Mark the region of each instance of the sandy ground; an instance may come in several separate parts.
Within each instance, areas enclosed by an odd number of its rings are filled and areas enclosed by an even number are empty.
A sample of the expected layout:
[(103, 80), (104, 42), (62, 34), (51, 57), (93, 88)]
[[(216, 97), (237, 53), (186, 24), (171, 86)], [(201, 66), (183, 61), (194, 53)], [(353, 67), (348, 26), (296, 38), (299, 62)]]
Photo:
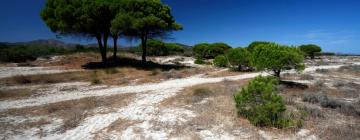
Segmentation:
[[(0, 112), (12, 109), (28, 107), (32, 107), (65, 101), (80, 99), (88, 97), (96, 97), (111, 96), (128, 93), (136, 93), (135, 99), (128, 105), (110, 113), (98, 114), (88, 117), (78, 126), (73, 129), (65, 131), (64, 133), (50, 133), (43, 137), (34, 134), (32, 129), (24, 130), (23, 133), (6, 138), (9, 139), (89, 139), (169, 139), (184, 139), (184, 137), (172, 137), (169, 135), (172, 131), (165, 128), (156, 127), (156, 122), (172, 124), (185, 123), (188, 119), (197, 116), (192, 111), (181, 108), (176, 108), (161, 110), (158, 106), (159, 103), (171, 97), (176, 96), (179, 92), (185, 88), (201, 84), (221, 82), (225, 80), (239, 80), (252, 78), (261, 75), (269, 75), (266, 73), (250, 73), (240, 75), (220, 77), (207, 77), (201, 74), (186, 78), (169, 80), (158, 83), (154, 83), (130, 86), (106, 86), (104, 85), (94, 86), (89, 83), (67, 83), (50, 85), (42, 90), (40, 95), (28, 98), (0, 101)], [(1, 68), (0, 73), (0, 77), (7, 77), (15, 75), (19, 75), (46, 73), (53, 73), (62, 72), (62, 70), (58, 70), (43, 68)], [(237, 138), (225, 133), (215, 134), (210, 131), (202, 131), (199, 135), (204, 139), (235, 139)], [(121, 119), (132, 122), (137, 122), (124, 129), (122, 132), (113, 132), (107, 128)], [(343, 65), (332, 65), (330, 66), (316, 66), (307, 68), (305, 72), (315, 71), (317, 69), (333, 69), (341, 67)], [(55, 118), (52, 123), (45, 129), (54, 129), (59, 125)], [(18, 119), (11, 117), (13, 123), (19, 123), (17, 121), (25, 118)], [(307, 130), (301, 130), (298, 135), (306, 135), (302, 133), (308, 133)], [(63, 90), (70, 87), (74, 88), (71, 90)], [(264, 134), (266, 140), (265, 132), (259, 132), (260, 135)], [(6, 87), (9, 88), (20, 88), (18, 87)], [(289, 71), (286, 73), (293, 73), (293, 71)], [(5, 119), (0, 121), (10, 121)], [(307, 139), (313, 139), (312, 136)], [(28, 120), (29, 118), (24, 119)]]

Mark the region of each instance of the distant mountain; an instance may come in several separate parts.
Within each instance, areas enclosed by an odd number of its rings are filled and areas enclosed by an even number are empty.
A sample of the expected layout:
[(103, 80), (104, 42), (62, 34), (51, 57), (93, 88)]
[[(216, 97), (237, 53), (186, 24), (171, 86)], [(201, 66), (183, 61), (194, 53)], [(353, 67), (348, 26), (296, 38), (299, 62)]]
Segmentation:
[(27, 45), (42, 45), (46, 46), (61, 47), (74, 47), (75, 45), (76, 44), (66, 43), (64, 42), (59, 40), (53, 39), (39, 39), (41, 40), (37, 40), (22, 42), (14, 42), (12, 43), (4, 42), (0, 44), (4, 44), (8, 46)]

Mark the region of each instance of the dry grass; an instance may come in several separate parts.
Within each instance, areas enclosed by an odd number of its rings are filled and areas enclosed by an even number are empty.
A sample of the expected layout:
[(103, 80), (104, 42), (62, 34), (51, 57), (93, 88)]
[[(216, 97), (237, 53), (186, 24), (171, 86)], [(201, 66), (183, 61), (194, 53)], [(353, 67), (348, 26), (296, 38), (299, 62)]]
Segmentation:
[(170, 135), (177, 136), (191, 136), (190, 139), (199, 139), (196, 133), (205, 130), (210, 130), (214, 127), (220, 126), (228, 133), (232, 134), (240, 129), (255, 138), (259, 138), (255, 127), (250, 124), (246, 119), (240, 118), (237, 115), (234, 101), (233, 100), (233, 93), (241, 87), (247, 84), (249, 80), (243, 80), (239, 81), (224, 81), (220, 83), (210, 84), (206, 84), (194, 86), (190, 88), (184, 89), (181, 93), (174, 97), (168, 99), (162, 102), (160, 106), (161, 108), (180, 107), (184, 107), (193, 111), (197, 114), (196, 117), (190, 120), (182, 125), (170, 126), (159, 124), (163, 127), (169, 127), (176, 130)]
[(37, 60), (33, 62), (31, 62), (31, 65), (37, 66), (41, 66), (45, 67), (50, 66), (62, 66), (68, 68), (77, 69), (81, 69), (82, 67), (82, 65), (84, 65), (90, 62), (97, 62), (101, 61), (101, 59), (100, 54), (91, 52), (87, 53), (80, 53), (65, 55), (59, 56), (55, 59), (43, 60)]
[(7, 86), (13, 85), (38, 84), (47, 84), (60, 83), (78, 81), (88, 81), (91, 73), (89, 72), (91, 71), (83, 71), (79, 72), (70, 72), (54, 74), (47, 74), (33, 75), (21, 76), (17, 76), (6, 78), (0, 80), (0, 83)]
[[(77, 127), (85, 118), (94, 114), (95, 113), (108, 113), (106, 112), (94, 112), (96, 108), (100, 107), (109, 108), (109, 112), (117, 109), (130, 103), (131, 99), (133, 98), (135, 94), (121, 94), (123, 95), (118, 95), (106, 97), (92, 97), (75, 100), (65, 101), (36, 107), (32, 107), (17, 109), (11, 109), (5, 112), (3, 112), (1, 116), (50, 116), (56, 118), (61, 118), (64, 124), (57, 131), (61, 132), (65, 132), (67, 130)], [(30, 126), (28, 124), (24, 124), (28, 127), (38, 127), (43, 124), (37, 123)], [(16, 129), (15, 127), (11, 129)]]
[(10, 99), (16, 99), (24, 97), (28, 97), (32, 95), (33, 93), (33, 91), (28, 89), (16, 89), (14, 90), (0, 90), (0, 101)]

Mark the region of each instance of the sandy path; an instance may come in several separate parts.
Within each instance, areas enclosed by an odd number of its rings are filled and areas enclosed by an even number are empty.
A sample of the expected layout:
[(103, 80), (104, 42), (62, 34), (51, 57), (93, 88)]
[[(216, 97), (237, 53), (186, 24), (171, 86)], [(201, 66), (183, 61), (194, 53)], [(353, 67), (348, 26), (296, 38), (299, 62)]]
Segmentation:
[(9, 77), (20, 75), (27, 75), (44, 74), (50, 74), (59, 73), (75, 71), (80, 71), (78, 70), (66, 70), (61, 67), (0, 67), (0, 78), (4, 78)]
[[(252, 73), (248, 74), (244, 74), (240, 75), (223, 77), (207, 78), (202, 75), (198, 75), (186, 78), (170, 80), (159, 83), (151, 84), (147, 84), (132, 86), (126, 86), (118, 87), (110, 86), (107, 88), (95, 89), (91, 91), (85, 90), (87, 91), (63, 91), (59, 90), (57, 94), (45, 94), (42, 96), (26, 99), (14, 100), (0, 101), (0, 111), (7, 110), (5, 109), (20, 108), (25, 107), (36, 106), (64, 101), (71, 100), (79, 99), (87, 97), (102, 96), (110, 96), (118, 94), (131, 93), (137, 93), (151, 91), (160, 91), (164, 89), (178, 88), (182, 88), (200, 84), (211, 83), (215, 83), (225, 80), (223, 79), (230, 80), (239, 80), (244, 79), (253, 78), (259, 75), (267, 75), (267, 73)], [(333, 69), (341, 67), (343, 65), (332, 65), (330, 66), (317, 66), (306, 68), (305, 72), (315, 71), (317, 69)], [(287, 73), (291, 73), (294, 71), (290, 71)]]
[[(60, 134), (53, 134), (43, 138), (44, 139), (93, 139), (95, 134), (108, 137), (109, 135), (106, 129), (111, 124), (120, 119), (139, 121), (140, 123), (130, 127), (119, 134), (111, 135), (111, 139), (135, 139), (139, 138), (152, 139), (167, 139), (169, 132), (165, 129), (153, 129), (151, 121), (160, 119), (162, 117), (158, 114), (160, 110), (157, 108), (157, 104), (166, 99), (176, 95), (180, 91), (185, 88), (191, 86), (208, 83), (215, 83), (223, 81), (224, 79), (229, 80), (238, 80), (252, 78), (261, 75), (268, 75), (265, 73), (253, 73), (249, 74), (245, 74), (233, 76), (210, 78), (199, 75), (181, 79), (168, 80), (160, 83), (139, 85), (135, 86), (112, 87), (97, 89), (90, 91), (83, 92), (77, 91), (60, 91), (56, 94), (48, 94), (43, 96), (27, 99), (4, 101), (0, 102), (0, 110), (4, 110), (14, 108), (18, 108), (42, 105), (52, 103), (63, 101), (95, 96), (108, 96), (127, 93), (140, 93), (131, 104), (114, 112), (107, 114), (99, 114), (86, 118), (84, 122), (77, 127)], [(332, 66), (320, 66), (307, 68), (304, 72), (309, 72), (318, 69), (332, 69), (341, 67), (343, 65), (334, 65)], [(135, 129), (143, 129), (142, 135), (136, 134)]]

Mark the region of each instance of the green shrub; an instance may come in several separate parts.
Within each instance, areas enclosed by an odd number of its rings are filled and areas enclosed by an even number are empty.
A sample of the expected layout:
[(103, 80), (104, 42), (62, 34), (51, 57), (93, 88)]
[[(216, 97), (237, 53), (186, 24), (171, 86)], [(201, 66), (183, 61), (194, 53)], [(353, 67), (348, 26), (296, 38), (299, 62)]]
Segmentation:
[(235, 48), (233, 49), (229, 49), (226, 53), (226, 57), (227, 57), (230, 64), (233, 69), (238, 69), (236, 70), (241, 71), (245, 69), (245, 67), (249, 67), (250, 57), (251, 56), (247, 49), (243, 48)]
[(284, 102), (282, 98), (278, 93), (276, 86), (278, 83), (278, 79), (271, 77), (265, 77), (259, 76), (250, 82), (248, 86), (244, 88), (239, 92), (234, 95), (234, 98), (236, 103), (236, 107), (239, 115), (244, 117), (248, 119), (253, 124), (257, 126), (272, 126), (280, 128), (287, 127), (294, 125), (293, 118), (285, 115), (286, 108)]
[[(180, 54), (184, 53), (185, 49), (181, 46), (175, 43), (166, 43), (162, 41), (158, 40), (156, 40), (152, 39), (147, 42), (147, 55), (150, 56), (165, 56), (169, 55)], [(138, 48), (141, 48), (141, 46), (140, 44)]]
[(196, 64), (201, 64), (199, 65), (204, 64), (207, 63), (203, 60), (201, 59), (197, 59), (193, 62)]
[(215, 66), (220, 67), (227, 67), (228, 66), (228, 62), (226, 57), (223, 55), (218, 55), (220, 56), (216, 56), (213, 62)]
[(231, 48), (230, 46), (224, 43), (219, 42), (217, 43), (210, 44), (206, 43), (202, 43), (194, 45), (193, 50), (194, 55), (199, 58), (206, 59), (211, 59), (216, 57), (216, 56), (225, 54), (226, 51)]

